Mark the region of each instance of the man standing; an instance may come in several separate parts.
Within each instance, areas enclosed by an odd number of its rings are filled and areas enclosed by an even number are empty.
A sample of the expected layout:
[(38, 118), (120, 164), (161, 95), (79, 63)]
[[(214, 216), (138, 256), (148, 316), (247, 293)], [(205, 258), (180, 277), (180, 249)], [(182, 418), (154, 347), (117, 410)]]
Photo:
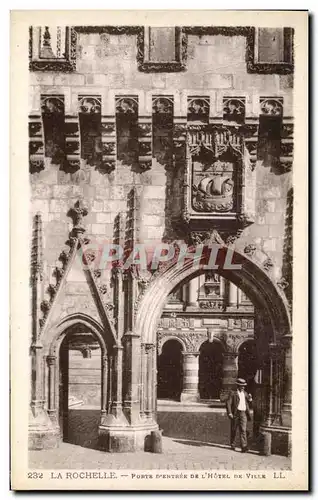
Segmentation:
[(250, 404), (252, 401), (252, 396), (245, 391), (245, 388), (247, 384), (244, 379), (238, 378), (236, 382), (237, 390), (230, 393), (226, 404), (227, 414), (231, 421), (231, 448), (235, 451), (235, 441), (237, 428), (239, 428), (242, 452), (248, 451), (247, 440), (247, 420), (251, 420), (250, 409)]

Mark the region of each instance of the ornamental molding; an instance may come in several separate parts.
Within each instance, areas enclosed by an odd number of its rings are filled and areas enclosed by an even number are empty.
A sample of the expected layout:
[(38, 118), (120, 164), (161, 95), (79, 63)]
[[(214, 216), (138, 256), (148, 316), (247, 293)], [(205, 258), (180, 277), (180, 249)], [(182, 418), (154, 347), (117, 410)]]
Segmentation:
[[(55, 280), (54, 284), (50, 283), (47, 290), (50, 296), (50, 300), (43, 300), (40, 306), (43, 316), (39, 321), (40, 329), (37, 337), (43, 337), (50, 327), (52, 321), (54, 309), (63, 289), (66, 285), (68, 275), (78, 254), (82, 257), (83, 272), (85, 276), (99, 315), (104, 325), (111, 333), (114, 343), (117, 336), (113, 321), (109, 313), (109, 309), (104, 302), (103, 285), (99, 285), (97, 279), (94, 274), (94, 269), (91, 264), (94, 260), (85, 255), (85, 245), (90, 241), (82, 235), (85, 230), (81, 224), (83, 216), (87, 214), (86, 208), (82, 210), (84, 205), (78, 200), (71, 211), (73, 215), (75, 206), (75, 213), (73, 221), (74, 226), (69, 235), (69, 239), (67, 243), (70, 247), (68, 254), (64, 249), (60, 254), (59, 259), (62, 265), (61, 267), (57, 267), (53, 273)], [(76, 230), (80, 227), (80, 231)]]
[[(256, 176), (245, 141), (245, 131), (243, 127), (209, 124), (203, 125), (189, 126), (186, 133), (186, 156), (182, 189), (182, 205), (181, 216), (176, 216), (173, 221), (175, 227), (184, 232), (193, 233), (196, 239), (195, 233), (216, 230), (220, 233), (223, 240), (229, 244), (234, 243), (236, 238), (240, 236), (242, 230), (254, 222), (256, 210)], [(230, 236), (232, 240), (228, 240)]]
[(66, 27), (65, 40), (65, 50), (63, 58), (41, 58), (33, 59), (34, 39), (34, 27), (29, 27), (29, 71), (52, 72), (56, 72), (67, 73), (76, 71), (76, 60), (77, 38), (77, 31), (72, 27)]
[(175, 27), (176, 33), (176, 60), (172, 62), (155, 62), (147, 61), (145, 54), (146, 42), (145, 44), (146, 30), (144, 26), (83, 26), (77, 26), (67, 27), (67, 41), (66, 45), (65, 56), (62, 60), (59, 59), (33, 60), (33, 28), (29, 27), (29, 71), (76, 72), (77, 35), (81, 33), (86, 34), (94, 33), (114, 35), (136, 35), (137, 39), (137, 60), (138, 70), (144, 72), (180, 72), (186, 70), (188, 41), (188, 35), (205, 36), (221, 35), (226, 36), (242, 36), (246, 37), (246, 68), (248, 73), (269, 74), (292, 74), (294, 70), (294, 46), (293, 41), (294, 29), (290, 28), (284, 28), (290, 32), (287, 41), (288, 48), (291, 54), (291, 62), (269, 63), (265, 63), (257, 62), (255, 55), (257, 33), (255, 28), (250, 26), (242, 26), (238, 27), (228, 26), (187, 26)]

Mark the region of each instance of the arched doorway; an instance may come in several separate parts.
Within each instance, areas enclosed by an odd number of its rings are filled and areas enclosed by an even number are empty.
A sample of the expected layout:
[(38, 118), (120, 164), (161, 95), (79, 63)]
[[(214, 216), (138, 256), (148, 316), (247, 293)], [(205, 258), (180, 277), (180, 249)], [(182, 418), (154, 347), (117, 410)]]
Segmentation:
[(182, 359), (182, 345), (177, 339), (169, 339), (163, 344), (162, 351), (158, 356), (157, 367), (158, 371), (157, 380), (157, 395), (158, 399), (163, 399), (180, 400), (180, 396), (182, 391), (182, 380), (183, 376)]
[(59, 421), (61, 436), (63, 441), (91, 448), (98, 448), (98, 429), (100, 421), (100, 415), (102, 400), (102, 376), (101, 347), (98, 341), (90, 331), (80, 324), (71, 328), (66, 334), (61, 344), (59, 354)]
[(206, 341), (200, 346), (199, 365), (199, 389), (200, 399), (207, 400), (219, 399), (222, 383), (223, 367), (223, 352), (224, 350), (221, 343), (215, 340), (212, 342)]
[[(231, 269), (224, 267), (228, 247), (219, 245), (216, 262), (217, 272), (227, 280), (232, 282), (248, 296), (255, 308), (258, 326), (255, 330), (255, 337), (260, 369), (262, 376), (262, 401), (266, 400), (265, 411), (260, 412), (262, 420), (260, 428), (260, 432), (266, 437), (267, 443), (272, 439), (271, 449), (275, 449), (274, 441), (279, 439), (282, 434), (284, 438), (284, 446), (287, 450), (290, 437), (291, 413), (291, 327), (289, 309), (286, 298), (276, 284), (274, 278), (261, 262), (258, 264), (253, 260), (239, 252), (231, 250)], [(157, 326), (169, 293), (178, 286), (185, 284), (188, 280), (205, 273), (210, 254), (210, 248), (205, 246), (202, 254), (180, 263), (177, 258), (161, 272), (157, 272), (141, 301), (136, 317), (135, 329), (136, 335), (140, 335), (142, 343), (156, 345)], [(282, 367), (284, 371), (285, 388), (278, 398)], [(279, 427), (275, 424), (281, 414), (281, 423)], [(153, 417), (156, 422), (155, 411)], [(275, 413), (275, 422), (273, 418)]]
[(43, 334), (43, 367), (45, 371), (43, 379), (48, 416), (60, 439), (85, 447), (92, 448), (99, 448), (99, 439), (102, 425), (110, 410), (110, 406), (115, 395), (110, 393), (112, 388), (114, 354), (116, 346), (112, 331), (89, 316), (81, 313), (77, 313), (66, 317), (57, 324), (52, 324)]
[(257, 354), (255, 341), (251, 340), (246, 340), (248, 341), (243, 342), (239, 348), (238, 355), (238, 377), (245, 379), (247, 383), (247, 391), (254, 396), (255, 388), (255, 378), (259, 365)]

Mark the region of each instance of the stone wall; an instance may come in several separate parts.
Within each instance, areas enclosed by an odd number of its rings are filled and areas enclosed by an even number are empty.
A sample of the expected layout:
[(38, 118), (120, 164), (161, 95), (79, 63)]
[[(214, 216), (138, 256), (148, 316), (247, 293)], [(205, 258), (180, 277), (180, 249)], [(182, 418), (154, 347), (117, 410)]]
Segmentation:
[[(292, 117), (292, 75), (264, 74), (251, 74), (246, 71), (246, 36), (209, 35), (205, 36), (188, 35), (188, 58), (186, 71), (178, 73), (144, 73), (137, 69), (137, 35), (89, 34), (79, 33), (78, 38), (76, 72), (67, 74), (48, 72), (30, 72), (30, 114), (40, 114), (40, 94), (62, 94), (65, 98), (65, 114), (78, 115), (78, 94), (100, 95), (102, 102), (102, 115), (115, 115), (115, 95), (137, 95), (139, 104), (139, 116), (152, 116), (152, 96), (160, 94), (174, 96), (174, 117), (187, 117), (187, 96), (203, 95), (210, 97), (210, 116), (222, 118), (222, 101), (224, 96), (242, 96), (246, 98), (246, 117), (259, 118), (259, 98), (263, 96), (278, 96), (284, 99), (283, 109), (284, 117)], [(66, 213), (81, 196), (88, 202), (88, 213), (86, 221), (88, 235), (99, 241), (112, 241), (114, 233), (114, 220), (118, 212), (127, 210), (127, 196), (133, 185), (137, 187), (141, 212), (139, 237), (141, 241), (157, 241), (171, 234), (169, 215), (176, 200), (171, 198), (173, 185), (182, 181), (171, 176), (153, 157), (151, 170), (143, 173), (134, 172), (131, 167), (117, 161), (115, 170), (109, 174), (99, 172), (92, 166), (82, 165), (81, 173), (65, 173), (45, 158), (46, 169), (40, 172), (31, 174), (32, 196), (31, 213), (42, 212), (45, 245), (44, 252), (46, 280), (50, 281), (50, 273), (68, 237), (71, 222)], [(238, 244), (243, 249), (246, 244), (254, 243), (270, 257), (279, 270), (283, 263), (283, 238), (285, 227), (286, 197), (291, 185), (291, 173), (278, 174), (269, 166), (257, 161), (256, 170), (257, 184), (256, 195), (257, 218), (253, 225), (245, 229)]]

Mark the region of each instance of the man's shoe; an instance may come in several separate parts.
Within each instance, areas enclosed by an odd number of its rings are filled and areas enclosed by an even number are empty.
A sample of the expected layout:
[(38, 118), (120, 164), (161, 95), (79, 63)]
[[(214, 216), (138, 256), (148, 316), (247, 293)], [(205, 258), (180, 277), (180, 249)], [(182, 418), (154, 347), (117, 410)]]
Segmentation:
[(246, 453), (248, 451), (248, 447), (244, 447), (243, 449), (242, 447), (242, 453)]
[(231, 445), (231, 448), (234, 452), (236, 448), (235, 445)]

